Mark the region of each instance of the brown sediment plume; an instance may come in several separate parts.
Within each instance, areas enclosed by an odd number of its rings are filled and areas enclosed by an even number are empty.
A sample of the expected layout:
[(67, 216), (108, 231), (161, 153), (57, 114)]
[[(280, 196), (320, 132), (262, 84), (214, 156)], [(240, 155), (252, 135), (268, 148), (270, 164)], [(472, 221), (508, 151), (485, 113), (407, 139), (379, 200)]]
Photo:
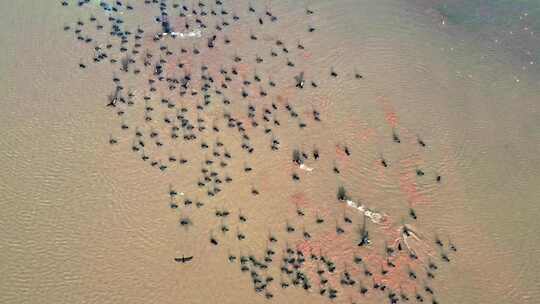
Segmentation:
[[(164, 37), (157, 41), (146, 34), (142, 46), (154, 52), (137, 79), (136, 87), (143, 91), (150, 91), (144, 101), (145, 126), (134, 126), (149, 131), (152, 142), (133, 141), (132, 150), (153, 166), (169, 173), (178, 161), (169, 151), (161, 152), (171, 144), (172, 149), (191, 149), (189, 164), (194, 164), (184, 176), (198, 184), (198, 195), (203, 194), (210, 200), (230, 182), (234, 183), (224, 168), (229, 166), (242, 171), (230, 155), (220, 149), (236, 145), (242, 148), (240, 158), (245, 160), (269, 152), (269, 147), (256, 146), (260, 137), (267, 136), (271, 139), (273, 151), (278, 151), (282, 141), (275, 132), (281, 123), (265, 134), (257, 133), (262, 124), (272, 125), (274, 118), (287, 110), (288, 114), (281, 124), (290, 132), (300, 129), (310, 129), (314, 118), (333, 109), (333, 97), (318, 93), (307, 102), (301, 97), (307, 90), (315, 90), (308, 70), (304, 84), (304, 72), (296, 70), (315, 55), (301, 47), (292, 47), (285, 42), (278, 47), (280, 66), (286, 58), (289, 62), (285, 79), (276, 79), (277, 85), (270, 85), (271, 71), (265, 69), (267, 53), (260, 52), (260, 58), (247, 58), (244, 47), (262, 43), (270, 37), (262, 33), (262, 27), (253, 30), (246, 24), (232, 29), (226, 36), (231, 36), (230, 49), (226, 49), (221, 32), (223, 28), (203, 32), (203, 39), (211, 38), (208, 43)], [(302, 268), (314, 282), (317, 277), (317, 266), (323, 256), (335, 264), (336, 272), (328, 275), (329, 283), (338, 289), (341, 272), (345, 270), (354, 276), (365, 274), (368, 268), (373, 274), (368, 280), (382, 282), (396, 291), (399, 287), (410, 291), (410, 283), (403, 280), (406, 267), (415, 267), (426, 261), (430, 253), (421, 240), (413, 239), (420, 234), (411, 230), (412, 238), (403, 235), (402, 226), (397, 224), (395, 215), (372, 218), (360, 237), (357, 224), (350, 220), (345, 223), (335, 215), (336, 210), (348, 209), (365, 217), (370, 210), (342, 195), (327, 201), (310, 197), (309, 192), (299, 185), (310, 178), (321, 171), (330, 176), (333, 168), (301, 167), (306, 159), (312, 160), (308, 153), (295, 163), (273, 163), (263, 171), (256, 167), (251, 170), (251, 160), (244, 162), (244, 194), (252, 200), (258, 200), (282, 190), (282, 184), (273, 180), (274, 175), (280, 175), (289, 183), (291, 174), (297, 174), (292, 195), (284, 194), (287, 208), (283, 213), (287, 219), (287, 242), (295, 244), (295, 248), (309, 258), (314, 253), (319, 259), (307, 259)], [(391, 170), (399, 170), (399, 188), (412, 207), (419, 202), (429, 202), (416, 180), (414, 168), (424, 165), (418, 155), (402, 157), (388, 168), (375, 161), (370, 168), (382, 176)], [(334, 162), (336, 185), (330, 187), (333, 193), (341, 181), (346, 181), (350, 170), (357, 161), (357, 153), (342, 144), (332, 142), (327, 144), (329, 161)], [(394, 130), (394, 143), (408, 142), (411, 133), (399, 125), (396, 111), (388, 98), (381, 96), (375, 100), (383, 110), (385, 122)], [(355, 120), (343, 124), (354, 130), (351, 136), (363, 144), (372, 142), (377, 134), (374, 127)], [(222, 220), (218, 229), (210, 230), (210, 245), (219, 247), (236, 243), (223, 236), (229, 231), (229, 224)], [(128, 72), (142, 64), (140, 56), (123, 54), (120, 64)], [(314, 215), (319, 215), (326, 220), (315, 224), (317, 228), (298, 237), (298, 232), (309, 221), (317, 222)], [(208, 137), (214, 135), (216, 120), (225, 140), (215, 147)], [(340, 81), (347, 72), (327, 66), (332, 82)], [(386, 255), (380, 250), (381, 240), (389, 241), (395, 253)], [(185, 199), (183, 205), (175, 201), (170, 204), (171, 209), (193, 208), (191, 200)], [(395, 265), (384, 275), (377, 271), (388, 260)], [(250, 269), (271, 267), (271, 259), (267, 258), (269, 264), (253, 261)], [(119, 92), (118, 103), (123, 111), (130, 107)], [(374, 191), (368, 181), (356, 186), (365, 187), (363, 195)], [(243, 231), (238, 228), (236, 242), (247, 238)], [(283, 141), (283, 145), (296, 149), (301, 156), (301, 147), (291, 147), (295, 143)], [(362, 255), (363, 265), (357, 265), (353, 262), (356, 255)], [(129, 126), (122, 119), (122, 130), (132, 129), (131, 120)], [(255, 273), (256, 289), (261, 292), (267, 287), (261, 288)], [(310, 144), (307, 137), (303, 137), (300, 146)], [(261, 26), (273, 21), (256, 19)], [(293, 79), (300, 73), (302, 81), (300, 85)], [(179, 21), (172, 24), (172, 28), (182, 28)], [(194, 7), (194, 14), (200, 14), (203, 9)], [(250, 14), (260, 18), (255, 7)], [(181, 225), (187, 227), (189, 223), (182, 217)], [(398, 252), (395, 248), (402, 243), (404, 248)], [(367, 230), (373, 241), (367, 242)], [(137, 61), (131, 62), (127, 56), (133, 56)], [(197, 202), (197, 208), (203, 208), (204, 204)], [(212, 22), (204, 22), (205, 26), (213, 26)], [(217, 30), (215, 41), (210, 37)], [(246, 29), (251, 31), (252, 39), (248, 36)], [(412, 251), (417, 258), (411, 260)], [(362, 246), (357, 245), (362, 236)], [(398, 134), (408, 141), (397, 138)], [(242, 271), (250, 270), (243, 265)], [(270, 107), (274, 103), (280, 107)], [(221, 234), (211, 232), (221, 230)], [(207, 5), (201, 2), (200, 7)]]

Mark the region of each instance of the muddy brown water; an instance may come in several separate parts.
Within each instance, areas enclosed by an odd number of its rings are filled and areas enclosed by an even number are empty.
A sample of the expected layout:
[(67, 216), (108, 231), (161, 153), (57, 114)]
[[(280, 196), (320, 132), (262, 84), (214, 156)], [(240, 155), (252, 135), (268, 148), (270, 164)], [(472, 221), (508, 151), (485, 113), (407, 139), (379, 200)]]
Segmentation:
[[(229, 67), (233, 54), (242, 54), (241, 72), (252, 78), (254, 66), (265, 82), (270, 76), (279, 86), (266, 97), (255, 100), (258, 116), (272, 100), (280, 106), (277, 116), (283, 125), (272, 129), (282, 146), (278, 152), (269, 151), (270, 137), (248, 126), (255, 152), (249, 156), (240, 147), (240, 135), (227, 130), (218, 97), (213, 109), (204, 113), (204, 119), (222, 126), (223, 132), (203, 137), (210, 146), (219, 138), (233, 157), (225, 171), (235, 180), (213, 199), (195, 185), (208, 152), (181, 142), (161, 148), (149, 147), (153, 159), (163, 160), (172, 155), (189, 159), (188, 165), (177, 165), (163, 172), (145, 163), (131, 149), (134, 126), (144, 126), (141, 107), (120, 118), (103, 105), (111, 89), (112, 66), (107, 63), (80, 70), (76, 66), (93, 52), (62, 30), (63, 25), (103, 13), (95, 6), (83, 10), (42, 1), (3, 2), (0, 64), (2, 95), (0, 159), (4, 165), (0, 178), (1, 227), (0, 250), (0, 303), (247, 303), (323, 303), (331, 300), (318, 295), (318, 285), (309, 293), (300, 288), (281, 289), (279, 269), (270, 267), (266, 273), (275, 277), (272, 301), (254, 292), (250, 277), (226, 259), (229, 254), (262, 256), (270, 232), (280, 239), (275, 251), (281, 253), (285, 245), (323, 251), (342, 267), (354, 267), (350, 257), (355, 254), (372, 257), (371, 270), (378, 273), (385, 241), (390, 242), (404, 222), (412, 225), (422, 239), (414, 244), (423, 257), (437, 259), (439, 268), (432, 286), (440, 303), (535, 303), (540, 295), (538, 222), (539, 126), (539, 75), (523, 70), (509, 52), (490, 47), (450, 24), (441, 24), (433, 13), (401, 1), (350, 1), (291, 1), (253, 3), (259, 10), (269, 5), (280, 22), (257, 27), (255, 18), (238, 26), (229, 34), (234, 47), (194, 58), (190, 65), (207, 64), (216, 71), (223, 63)], [(353, 245), (362, 220), (357, 211), (336, 201), (336, 187), (344, 185), (352, 199), (388, 216), (384, 226), (368, 222), (373, 244), (368, 250)], [(292, 149), (309, 150), (319, 148), (322, 159), (305, 163), (314, 171), (304, 172), (291, 164)], [(362, 298), (354, 288), (341, 290), (336, 303), (389, 301), (384, 294), (372, 291)], [(194, 201), (205, 202), (204, 208), (184, 207), (172, 211), (168, 193), (170, 185)], [(315, 80), (320, 88), (296, 90), (285, 58), (296, 62), (295, 71), (305, 71), (306, 80)], [(291, 48), (300, 40), (307, 51), (269, 58), (274, 39), (281, 39)], [(440, 261), (435, 236), (458, 247), (447, 265)], [(223, 235), (214, 212), (222, 208), (232, 211), (229, 234)], [(132, 77), (125, 82), (140, 104), (148, 89)], [(246, 103), (236, 96), (229, 110), (248, 124)], [(413, 284), (404, 275), (392, 276), (390, 285), (422, 289), (422, 279)], [(159, 105), (159, 99), (168, 94), (162, 88), (153, 101), (157, 118), (176, 113)], [(183, 254), (196, 256), (192, 264), (176, 264), (172, 258)], [(232, 4), (241, 17), (249, 20), (245, 1)], [(283, 108), (288, 101), (299, 114), (301, 120), (290, 118)], [(251, 29), (259, 35), (257, 47), (245, 38)], [(194, 224), (185, 230), (178, 223), (181, 217), (189, 217)], [(321, 111), (322, 123), (313, 122), (311, 110)], [(300, 233), (304, 229), (312, 234), (312, 242), (303, 241)], [(406, 213), (412, 205), (419, 218), (413, 222)], [(298, 230), (292, 236), (284, 231), (286, 221)], [(258, 54), (266, 59), (260, 68), (252, 62)], [(194, 39), (186, 44), (203, 48), (206, 42)], [(313, 222), (316, 214), (326, 217), (324, 226)], [(335, 237), (336, 224), (347, 230), (343, 236)], [(236, 220), (239, 211), (249, 219), (244, 225)], [(142, 13), (140, 20), (151, 20), (155, 11)], [(248, 237), (240, 242), (233, 236), (239, 230)], [(302, 180), (296, 184), (289, 176), (294, 170)], [(399, 145), (392, 141), (393, 129), (402, 139)], [(133, 127), (126, 133), (119, 128), (123, 121)], [(218, 248), (209, 243), (210, 234), (220, 241)], [(351, 225), (342, 222), (343, 213), (354, 219)], [(306, 6), (315, 11), (314, 17), (305, 17)], [(348, 158), (339, 147), (345, 145), (352, 151)], [(328, 75), (332, 66), (339, 75), (335, 80)], [(108, 144), (111, 135), (120, 140), (116, 146)], [(248, 175), (242, 171), (245, 164), (255, 168)], [(389, 168), (381, 168), (380, 157), (388, 160)], [(307, 214), (302, 218), (295, 214), (298, 206)], [(318, 28), (314, 33), (305, 33), (309, 24)], [(424, 149), (417, 144), (418, 136), (428, 145)], [(334, 164), (341, 169), (339, 176), (331, 172)], [(414, 173), (419, 167), (426, 173), (420, 178)], [(423, 269), (403, 259), (403, 271), (409, 265)], [(252, 186), (261, 192), (257, 197), (250, 193)], [(192, 106), (188, 98), (176, 105)], [(302, 131), (298, 126), (299, 120), (309, 125)], [(360, 81), (354, 78), (355, 71), (365, 76)], [(158, 28), (149, 21), (144, 29)], [(154, 129), (169, 134), (156, 123)], [(239, 85), (228, 90), (239, 93)], [(434, 181), (441, 174), (442, 183)]]

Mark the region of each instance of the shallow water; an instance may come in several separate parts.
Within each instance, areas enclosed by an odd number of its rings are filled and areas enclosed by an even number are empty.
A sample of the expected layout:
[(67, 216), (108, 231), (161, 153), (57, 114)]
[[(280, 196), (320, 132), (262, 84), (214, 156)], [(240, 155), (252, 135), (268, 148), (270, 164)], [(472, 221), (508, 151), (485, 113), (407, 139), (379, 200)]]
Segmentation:
[[(345, 212), (353, 218), (354, 225), (339, 224), (351, 235), (362, 221), (355, 211), (336, 202), (336, 187), (343, 184), (352, 198), (390, 218), (384, 229), (369, 223), (374, 257), (384, 254), (383, 244), (404, 222), (412, 224), (421, 238), (418, 249), (438, 258), (433, 239), (451, 240), (458, 248), (450, 264), (441, 264), (433, 284), (439, 303), (533, 303), (540, 294), (538, 224), (539, 127), (539, 76), (533, 68), (523, 69), (523, 57), (509, 48), (492, 44), (486, 29), (475, 32), (448, 18), (444, 24), (425, 4), (390, 1), (311, 1), (308, 6), (317, 13), (310, 22), (305, 17), (305, 5), (292, 1), (255, 3), (259, 9), (269, 4), (281, 22), (265, 26), (261, 39), (270, 46), (276, 37), (293, 46), (300, 38), (307, 50), (303, 58), (290, 56), (308, 80), (315, 79), (320, 89), (297, 91), (291, 84), (284, 57), (265, 63), (260, 73), (277, 81), (281, 89), (271, 98), (290, 101), (309, 127), (299, 132), (297, 121), (279, 113), (284, 126), (273, 130), (282, 143), (280, 153), (263, 152), (269, 145), (267, 136), (252, 135), (257, 152), (250, 156), (241, 151), (237, 134), (219, 134), (233, 156), (228, 172), (236, 180), (212, 201), (195, 186), (204, 156), (197, 147), (165, 147), (158, 158), (181, 154), (191, 162), (175, 171), (161, 172), (144, 163), (131, 151), (132, 137), (121, 135), (120, 122), (140, 123), (141, 109), (121, 119), (103, 105), (111, 89), (111, 65), (91, 65), (83, 72), (76, 65), (93, 53), (61, 29), (65, 25), (101, 12), (62, 7), (43, 1), (0, 2), (0, 11), (8, 12), (2, 20), (0, 72), (2, 91), (0, 159), (5, 165), (0, 176), (1, 227), (0, 256), (0, 296), (1, 303), (260, 303), (269, 301), (254, 292), (248, 275), (240, 272), (238, 263), (227, 263), (227, 254), (262, 254), (269, 231), (292, 246), (305, 243), (284, 232), (285, 221), (311, 232), (315, 241), (305, 246), (327, 251), (337, 262), (352, 264), (348, 256), (359, 250), (334, 239), (335, 224)], [(243, 243), (218, 231), (221, 221), (212, 214), (218, 207), (248, 215), (247, 225), (230, 221), (231, 231), (242, 230), (248, 237)], [(328, 298), (299, 288), (283, 290), (273, 286), (275, 303), (327, 302)], [(311, 150), (315, 146), (321, 150), (321, 161), (308, 161), (311, 172), (295, 170), (289, 159), (293, 149)], [(169, 185), (206, 204), (204, 208), (169, 209)], [(236, 49), (253, 59), (261, 50), (238, 38), (254, 26), (244, 24), (231, 35)], [(348, 290), (334, 300), (341, 303), (388, 301), (384, 295), (369, 294), (365, 299)], [(195, 263), (178, 265), (172, 258), (183, 254), (195, 256)], [(133, 78), (128, 83), (139, 99), (146, 93)], [(187, 215), (195, 224), (184, 230), (177, 221)], [(217, 249), (208, 243), (209, 233), (219, 236), (221, 245)], [(322, 123), (316, 124), (309, 116), (314, 108), (321, 112)], [(312, 221), (316, 213), (326, 217), (328, 224), (321, 226)], [(301, 187), (289, 180), (292, 169), (300, 174)], [(221, 121), (221, 111), (205, 115), (206, 121)], [(406, 212), (413, 205), (419, 218), (411, 223)], [(219, 66), (223, 58), (209, 56), (202, 60)], [(243, 18), (247, 2), (233, 2)], [(312, 22), (319, 30), (307, 36), (305, 28)], [(231, 112), (246, 114), (245, 107), (234, 104)], [(380, 157), (387, 159), (391, 170), (381, 170)], [(352, 153), (349, 159), (337, 146), (347, 145)], [(297, 206), (304, 208), (306, 220), (295, 215)], [(399, 134), (402, 144), (392, 142), (392, 129)], [(340, 74), (336, 80), (328, 76), (331, 66)], [(118, 146), (107, 143), (111, 135), (119, 138)], [(427, 143), (426, 149), (416, 145), (417, 136)], [(242, 169), (247, 164), (255, 169), (247, 176)], [(258, 197), (250, 195), (251, 186), (261, 191)], [(339, 176), (330, 171), (335, 164), (342, 170)], [(420, 178), (413, 173), (420, 167), (426, 174)], [(354, 79), (355, 69), (365, 77), (360, 81)], [(279, 282), (279, 271), (267, 270)], [(437, 174), (443, 176), (440, 185), (434, 181)], [(225, 57), (232, 57), (235, 51), (227, 51)]]

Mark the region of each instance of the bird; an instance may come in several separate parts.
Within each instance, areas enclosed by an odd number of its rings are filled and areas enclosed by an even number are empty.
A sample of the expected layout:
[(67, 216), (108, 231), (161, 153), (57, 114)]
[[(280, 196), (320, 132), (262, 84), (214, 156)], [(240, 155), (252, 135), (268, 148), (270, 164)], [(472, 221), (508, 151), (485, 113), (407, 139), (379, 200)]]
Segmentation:
[(175, 257), (174, 260), (179, 263), (185, 263), (189, 262), (193, 260), (193, 256), (187, 256), (187, 257), (183, 255), (181, 256), (183, 257)]

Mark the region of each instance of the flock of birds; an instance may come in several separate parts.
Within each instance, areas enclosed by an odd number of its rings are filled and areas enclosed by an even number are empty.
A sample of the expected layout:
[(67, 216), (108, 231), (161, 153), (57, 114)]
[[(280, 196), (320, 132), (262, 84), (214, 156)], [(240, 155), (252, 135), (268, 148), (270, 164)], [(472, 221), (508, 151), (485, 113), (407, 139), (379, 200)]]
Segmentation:
[[(203, 156), (199, 171), (189, 173), (200, 175), (195, 186), (206, 194), (207, 200), (191, 200), (189, 195), (169, 186), (170, 209), (197, 207), (203, 208), (218, 196), (236, 178), (227, 172), (233, 157), (232, 146), (238, 144), (246, 157), (255, 153), (281, 153), (284, 143), (276, 134), (275, 129), (288, 127), (289, 132), (300, 132), (312, 124), (320, 124), (322, 119), (320, 111), (314, 108), (308, 115), (297, 110), (291, 101), (275, 101), (276, 92), (286, 85), (300, 91), (320, 87), (319, 81), (307, 78), (291, 58), (303, 58), (295, 55), (308, 47), (298, 41), (293, 45), (277, 38), (267, 50), (258, 45), (256, 58), (244, 57), (237, 49), (231, 57), (224, 50), (238, 44), (259, 43), (264, 33), (264, 24), (282, 21), (269, 9), (260, 9), (248, 3), (241, 13), (230, 7), (231, 0), (170, 1), (164, 0), (146, 0), (131, 4), (125, 1), (99, 1), (97, 6), (89, 0), (70, 1), (63, 0), (61, 6), (86, 8), (103, 14), (98, 17), (92, 14), (88, 20), (79, 19), (73, 24), (65, 24), (63, 31), (74, 34), (77, 42), (93, 49), (93, 57), (79, 61), (79, 69), (89, 69), (91, 65), (111, 65), (115, 70), (112, 80), (113, 89), (104, 105), (119, 117), (121, 135), (132, 134), (131, 150), (143, 161), (164, 172), (198, 162), (183, 155), (165, 155), (164, 146), (197, 147)], [(369, 222), (379, 224), (385, 220), (369, 209), (353, 202), (343, 185), (335, 190), (337, 203), (354, 206), (335, 226), (334, 236), (321, 242), (329, 242), (346, 233), (345, 227), (353, 224), (352, 212), (361, 213), (358, 232), (350, 237), (350, 245), (366, 255), (355, 253), (348, 261), (336, 260), (319, 241), (317, 251), (312, 233), (287, 221), (283, 227), (289, 239), (283, 240), (271, 233), (266, 241), (267, 246), (259, 257), (254, 254), (228, 254), (228, 262), (238, 264), (241, 272), (250, 275), (254, 291), (270, 300), (279, 289), (295, 287), (332, 299), (338, 298), (347, 289), (356, 290), (359, 298), (350, 298), (351, 302), (373, 294), (385, 297), (392, 303), (412, 301), (438, 303), (431, 283), (439, 267), (438, 262), (447, 263), (458, 247), (436, 237), (433, 246), (438, 254), (423, 254), (414, 249), (411, 240), (419, 238), (419, 233), (404, 223), (391, 243), (384, 242), (384, 254), (378, 259), (370, 258), (374, 246), (367, 226)], [(248, 237), (240, 228), (232, 232), (227, 220), (236, 216), (238, 225), (249, 225), (248, 215), (240, 211), (235, 215), (226, 209), (215, 209), (214, 214), (220, 221), (219, 227), (210, 229), (209, 246), (219, 247), (223, 243), (215, 229), (223, 234), (233, 233), (239, 243)], [(300, 170), (310, 171), (306, 161), (316, 162), (324, 156), (317, 147), (308, 152), (293, 146), (291, 160), (294, 169), (290, 177), (293, 183), (301, 184)], [(282, 69), (288, 71), (289, 79), (272, 79), (270, 71), (265, 73), (265, 63), (275, 58), (284, 58)], [(138, 12), (154, 12), (152, 27), (130, 27), (127, 19)], [(246, 23), (258, 30), (235, 35), (234, 28)], [(319, 226), (327, 225), (329, 221), (317, 212), (312, 221)], [(177, 263), (197, 262), (197, 256), (174, 257)], [(255, 146), (253, 137), (267, 137), (268, 147)], [(126, 114), (129, 110), (140, 118), (136, 124), (127, 123)], [(340, 145), (340, 152), (347, 158), (353, 157), (349, 146)], [(298, 206), (295, 211), (297, 217), (306, 219), (308, 211)], [(194, 223), (184, 215), (179, 221), (180, 226), (188, 227)], [(340, 74), (330, 67), (326, 77), (339, 80)], [(305, 27), (305, 35), (311, 35), (318, 30), (315, 25)], [(249, 194), (257, 198), (261, 190), (252, 184)], [(412, 221), (417, 221), (416, 211), (410, 207), (407, 217)], [(402, 143), (396, 131), (389, 136), (396, 145)], [(129, 81), (137, 81), (139, 88), (134, 91), (127, 89)], [(242, 171), (248, 175), (254, 168), (245, 161)], [(112, 145), (118, 144), (121, 138), (111, 135), (108, 142)], [(317, 12), (306, 7), (305, 15), (311, 19)], [(270, 267), (279, 271), (279, 282), (269, 272)], [(354, 71), (354, 81), (365, 81), (364, 76)], [(341, 174), (340, 166), (334, 165), (329, 174)], [(231, 135), (239, 136), (239, 141), (219, 139)], [(380, 158), (382, 168), (389, 168), (388, 160)], [(442, 176), (436, 175), (433, 182), (442, 184)], [(426, 175), (421, 168), (414, 173), (419, 177)], [(424, 149), (426, 143), (419, 138), (417, 144)], [(291, 246), (296, 240), (302, 245)]]

